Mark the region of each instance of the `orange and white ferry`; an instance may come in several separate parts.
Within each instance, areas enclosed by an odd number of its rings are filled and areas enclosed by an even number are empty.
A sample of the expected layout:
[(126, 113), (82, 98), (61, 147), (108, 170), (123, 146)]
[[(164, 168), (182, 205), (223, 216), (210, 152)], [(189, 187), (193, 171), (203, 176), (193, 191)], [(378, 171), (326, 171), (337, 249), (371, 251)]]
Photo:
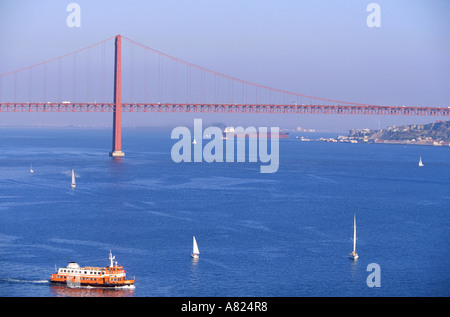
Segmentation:
[(115, 287), (123, 287), (134, 288), (135, 279), (127, 279), (126, 272), (123, 268), (123, 266), (118, 266), (116, 261), (114, 264), (115, 255), (114, 257), (110, 251), (109, 259), (111, 264), (107, 267), (81, 267), (75, 262), (71, 262), (64, 268), (59, 268), (57, 272), (51, 275), (50, 279), (50, 283), (61, 284), (65, 284), (71, 287), (108, 287), (106, 288)]

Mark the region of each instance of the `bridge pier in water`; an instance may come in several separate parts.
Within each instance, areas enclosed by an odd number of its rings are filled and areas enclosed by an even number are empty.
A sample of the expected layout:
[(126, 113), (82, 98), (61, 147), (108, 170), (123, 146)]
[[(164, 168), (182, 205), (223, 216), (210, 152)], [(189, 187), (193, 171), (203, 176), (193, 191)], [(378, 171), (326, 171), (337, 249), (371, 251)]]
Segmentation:
[(121, 148), (121, 106), (122, 108), (121, 99), (121, 35), (117, 35), (115, 41), (115, 52), (114, 91), (114, 101), (113, 124), (113, 132), (112, 151), (108, 154), (113, 157), (122, 157), (125, 155)]

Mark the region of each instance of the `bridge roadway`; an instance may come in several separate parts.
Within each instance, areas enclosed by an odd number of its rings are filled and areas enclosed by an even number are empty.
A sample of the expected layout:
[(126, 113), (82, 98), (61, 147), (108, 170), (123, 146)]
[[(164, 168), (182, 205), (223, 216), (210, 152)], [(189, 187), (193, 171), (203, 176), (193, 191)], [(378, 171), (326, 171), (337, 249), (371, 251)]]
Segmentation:
[[(210, 103), (206, 104), (192, 103), (187, 104), (183, 103), (122, 103), (121, 110), (127, 112), (187, 112), (210, 113), (259, 113), (314, 114), (323, 114), (346, 115), (350, 114), (363, 115), (411, 115), (434, 116), (450, 116), (450, 107), (429, 107), (421, 106), (417, 107), (409, 106), (390, 106), (368, 105), (305, 105), (261, 104), (214, 104)], [(0, 112), (114, 112), (115, 103), (53, 103), (0, 103)]]

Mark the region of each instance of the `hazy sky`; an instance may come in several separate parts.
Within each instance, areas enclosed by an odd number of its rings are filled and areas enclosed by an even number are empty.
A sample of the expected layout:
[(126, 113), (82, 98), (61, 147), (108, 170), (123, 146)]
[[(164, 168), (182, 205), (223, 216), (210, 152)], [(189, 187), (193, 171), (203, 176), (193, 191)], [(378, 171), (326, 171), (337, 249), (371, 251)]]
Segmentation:
[[(66, 6), (72, 1), (2, 0), (0, 4), (0, 29), (1, 33), (0, 70), (1, 74), (57, 57), (119, 34), (186, 61), (235, 77), (276, 88), (319, 97), (369, 104), (450, 106), (450, 0), (383, 0), (375, 1), (353, 0), (318, 0), (312, 1), (290, 0), (220, 0), (108, 1), (78, 0), (81, 10), (81, 26), (70, 28), (66, 23), (67, 15)], [(377, 128), (379, 120), (382, 126), (394, 124), (429, 122), (444, 118), (431, 117), (371, 116), (322, 116), (254, 114), (248, 115), (217, 114), (213, 115), (185, 114), (135, 114), (123, 113), (123, 125), (169, 125), (192, 124), (193, 118), (204, 117), (206, 122), (244, 125), (297, 126), (322, 129)], [(39, 122), (43, 124), (85, 124), (112, 125), (112, 114), (41, 114), (1, 113), (0, 124)], [(380, 27), (368, 27), (366, 20), (369, 14), (365, 9), (372, 1), (380, 5)]]

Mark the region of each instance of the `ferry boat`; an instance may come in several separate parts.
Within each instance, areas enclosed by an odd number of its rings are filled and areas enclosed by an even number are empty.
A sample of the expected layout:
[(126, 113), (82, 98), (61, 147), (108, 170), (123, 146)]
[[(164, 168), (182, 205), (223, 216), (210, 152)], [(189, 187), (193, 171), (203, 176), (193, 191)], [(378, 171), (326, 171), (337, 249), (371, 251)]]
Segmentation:
[[(237, 132), (234, 128), (235, 127), (226, 127), (223, 133), (222, 139), (228, 139), (229, 134), (237, 137), (250, 138), (265, 138), (269, 139), (274, 138), (276, 136), (272, 137), (270, 130), (269, 132), (268, 130), (266, 134), (263, 134), (258, 131), (254, 133)], [(279, 131), (278, 135), (278, 139), (288, 139), (289, 137), (289, 132)]]
[(64, 268), (59, 268), (57, 272), (51, 275), (50, 279), (50, 283), (60, 284), (64, 284), (71, 287), (88, 287), (117, 288), (121, 287), (128, 288), (134, 288), (135, 279), (128, 279), (126, 276), (126, 270), (124, 270), (123, 266), (119, 266), (114, 260), (115, 258), (110, 251), (109, 258), (111, 264), (107, 267), (81, 267), (75, 262), (71, 262)]

